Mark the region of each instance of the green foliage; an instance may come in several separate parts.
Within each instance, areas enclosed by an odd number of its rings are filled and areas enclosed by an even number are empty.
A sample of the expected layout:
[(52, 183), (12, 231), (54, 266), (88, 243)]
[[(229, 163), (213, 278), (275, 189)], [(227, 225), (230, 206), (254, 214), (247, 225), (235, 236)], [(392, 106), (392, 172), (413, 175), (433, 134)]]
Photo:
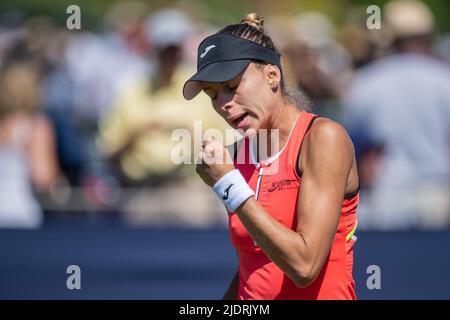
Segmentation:
[[(383, 6), (388, 0), (282, 0), (275, 1), (271, 0), (249, 0), (245, 1), (239, 0), (186, 0), (182, 1), (168, 0), (144, 0), (152, 10), (165, 6), (177, 5), (201, 8), (200, 16), (206, 20), (220, 26), (239, 21), (248, 12), (255, 11), (262, 15), (267, 15), (277, 13), (296, 13), (308, 10), (318, 10), (328, 15), (337, 23), (342, 22), (347, 12), (353, 7), (366, 7), (373, 4)], [(78, 4), (82, 11), (83, 27), (90, 29), (97, 29), (102, 26), (103, 18), (108, 9), (115, 1), (103, 0), (30, 0), (0, 1), (0, 15), (13, 11), (20, 11), (28, 17), (39, 15), (49, 16), (57, 23), (64, 24), (67, 17), (66, 8), (71, 4)], [(450, 10), (450, 1), (442, 0), (426, 0), (425, 2), (434, 13), (439, 32), (450, 32), (449, 14)]]

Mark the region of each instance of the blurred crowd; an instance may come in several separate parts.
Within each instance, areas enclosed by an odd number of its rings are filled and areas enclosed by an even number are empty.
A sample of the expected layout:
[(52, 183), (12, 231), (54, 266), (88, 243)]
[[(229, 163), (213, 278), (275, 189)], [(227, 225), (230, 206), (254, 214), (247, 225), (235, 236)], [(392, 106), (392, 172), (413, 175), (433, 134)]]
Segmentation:
[[(181, 92), (183, 83), (195, 71), (197, 46), (204, 37), (217, 31), (220, 27), (209, 24), (195, 8), (173, 6), (151, 11), (145, 2), (125, 1), (113, 3), (103, 18), (103, 27), (101, 31), (70, 30), (44, 16), (25, 17), (19, 11), (0, 14), (0, 228), (37, 228), (50, 219), (121, 219), (132, 225), (180, 225), (202, 227), (225, 225), (227, 216), (220, 203), (195, 174), (195, 165), (178, 165), (170, 159), (175, 142), (171, 136), (176, 128), (185, 128), (193, 133), (195, 120), (202, 120), (202, 129), (215, 128), (223, 132), (229, 127), (213, 110), (206, 95), (200, 95), (192, 101), (184, 101)], [(345, 126), (354, 142), (360, 177), (361, 200), (358, 214), (359, 226), (364, 229), (387, 230), (412, 229), (441, 229), (450, 227), (450, 35), (437, 32), (432, 11), (422, 2), (411, 0), (397, 0), (388, 3), (382, 10), (382, 29), (368, 30), (366, 7), (353, 7), (339, 25), (321, 12), (265, 16), (265, 28), (281, 52), (287, 84), (304, 92), (303, 102), (315, 113), (336, 120)]]

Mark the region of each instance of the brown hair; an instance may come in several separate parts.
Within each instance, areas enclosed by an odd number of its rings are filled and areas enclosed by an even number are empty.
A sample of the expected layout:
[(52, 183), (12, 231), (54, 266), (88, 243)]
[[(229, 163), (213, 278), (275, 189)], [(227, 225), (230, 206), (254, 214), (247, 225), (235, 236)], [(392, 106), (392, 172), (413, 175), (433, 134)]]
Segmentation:
[[(270, 36), (265, 33), (264, 28), (264, 18), (254, 13), (249, 13), (241, 20), (239, 24), (232, 24), (227, 26), (218, 32), (218, 34), (228, 34), (252, 41), (261, 45), (271, 50), (276, 53), (280, 53), (274, 44)], [(281, 74), (280, 87), (282, 96), (289, 102), (296, 105), (300, 108), (305, 109), (309, 109), (309, 102), (305, 96), (297, 88), (286, 88), (282, 70), (280, 68)], [(255, 61), (258, 65), (263, 66), (267, 64), (267, 62)]]
[(235, 24), (229, 25), (222, 29), (219, 33), (230, 34), (239, 37), (243, 39), (249, 40), (259, 44), (273, 51), (278, 53), (277, 49), (273, 43), (272, 39), (265, 33), (263, 28), (264, 22), (263, 18), (259, 16), (255, 13), (250, 13), (242, 19), (239, 24)]

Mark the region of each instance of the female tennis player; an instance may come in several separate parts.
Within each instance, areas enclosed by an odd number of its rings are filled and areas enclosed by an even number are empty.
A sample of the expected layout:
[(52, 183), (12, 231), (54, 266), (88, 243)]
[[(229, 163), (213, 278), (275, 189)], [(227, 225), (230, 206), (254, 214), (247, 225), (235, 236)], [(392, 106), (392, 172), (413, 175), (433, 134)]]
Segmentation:
[[(210, 186), (229, 211), (230, 238), (238, 253), (239, 265), (235, 276), (223, 299), (356, 299), (352, 273), (354, 236), (356, 225), (356, 210), (359, 199), (357, 172), (353, 145), (344, 128), (331, 120), (320, 118), (296, 105), (286, 92), (280, 60), (280, 55), (269, 36), (264, 33), (262, 19), (255, 14), (249, 14), (238, 24), (229, 25), (217, 33), (203, 40), (198, 49), (197, 73), (186, 82), (182, 92), (186, 99), (191, 99), (203, 90), (211, 99), (214, 108), (234, 129), (243, 130), (246, 134), (237, 147), (233, 159), (227, 147), (222, 146), (218, 141), (209, 139), (204, 141), (199, 157), (203, 162), (197, 165), (197, 172), (204, 182)], [(271, 155), (271, 147), (256, 136), (247, 133), (258, 132), (266, 128), (269, 136), (272, 129), (278, 129), (280, 151)], [(220, 154), (226, 160), (221, 163), (205, 160)], [(267, 157), (258, 157), (263, 146), (268, 153)], [(236, 159), (251, 159), (244, 163)]]

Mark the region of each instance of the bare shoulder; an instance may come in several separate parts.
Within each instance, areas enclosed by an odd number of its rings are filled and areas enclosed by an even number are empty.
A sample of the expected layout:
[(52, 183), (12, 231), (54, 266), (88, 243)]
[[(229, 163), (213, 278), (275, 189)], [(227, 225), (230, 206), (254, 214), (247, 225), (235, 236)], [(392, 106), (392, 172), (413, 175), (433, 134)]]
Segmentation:
[(351, 140), (345, 128), (340, 124), (332, 120), (322, 117), (315, 120), (314, 123), (304, 138), (304, 142), (305, 146), (309, 145), (308, 149), (313, 146), (315, 150), (316, 148), (325, 149), (348, 148), (353, 149), (353, 145)]
[(297, 165), (298, 165), (301, 173), (305, 170), (306, 167), (311, 167), (311, 166), (320, 170), (324, 167), (337, 166), (351, 167), (354, 156), (354, 149), (353, 144), (345, 128), (335, 121), (322, 117), (316, 119), (310, 129), (305, 136)]

